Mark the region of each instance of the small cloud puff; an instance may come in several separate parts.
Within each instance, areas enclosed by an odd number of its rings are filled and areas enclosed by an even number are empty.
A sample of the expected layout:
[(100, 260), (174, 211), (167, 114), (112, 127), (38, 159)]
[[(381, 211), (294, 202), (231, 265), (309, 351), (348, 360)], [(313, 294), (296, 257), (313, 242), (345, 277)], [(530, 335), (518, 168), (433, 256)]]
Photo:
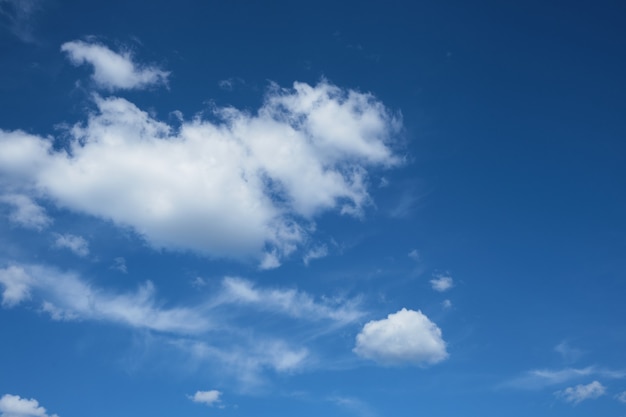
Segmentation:
[(435, 278), (430, 280), (431, 285), (434, 290), (440, 292), (444, 292), (450, 289), (454, 286), (453, 280), (450, 276), (440, 275)]
[(62, 235), (57, 235), (57, 238), (55, 242), (55, 247), (69, 249), (77, 255), (81, 257), (86, 257), (89, 253), (89, 246), (87, 241), (83, 237), (70, 234), (66, 234)]
[(22, 398), (17, 395), (6, 394), (0, 398), (0, 417), (59, 417), (55, 414), (49, 415), (44, 407), (40, 406), (37, 400)]
[(359, 356), (373, 360), (384, 365), (390, 365), (413, 364), (417, 365), (434, 364), (445, 360), (448, 356), (446, 349), (446, 344), (442, 338), (442, 332), (429, 318), (420, 311), (408, 310), (404, 308), (396, 313), (389, 314), (386, 319), (369, 321), (363, 328), (356, 338), (356, 345), (353, 351)]
[(98, 43), (89, 43), (81, 41), (72, 41), (63, 44), (60, 49), (67, 54), (71, 62), (75, 65), (90, 64), (93, 68), (92, 78), (98, 87), (111, 91), (118, 89), (142, 89), (152, 85), (166, 84), (169, 73), (153, 66), (141, 67), (134, 63), (130, 52), (118, 53), (113, 51), (105, 46)]
[(205, 404), (209, 406), (214, 406), (221, 402), (221, 398), (222, 392), (215, 390), (210, 390), (208, 391), (197, 391), (194, 395), (189, 397), (193, 402)]
[(421, 260), (421, 256), (419, 251), (417, 249), (413, 249), (408, 253), (408, 257), (413, 260), (417, 262), (418, 262)]
[(606, 389), (599, 381), (594, 381), (586, 385), (577, 385), (573, 387), (569, 387), (564, 390), (555, 392), (555, 395), (567, 402), (576, 405), (585, 400), (598, 398), (606, 393)]

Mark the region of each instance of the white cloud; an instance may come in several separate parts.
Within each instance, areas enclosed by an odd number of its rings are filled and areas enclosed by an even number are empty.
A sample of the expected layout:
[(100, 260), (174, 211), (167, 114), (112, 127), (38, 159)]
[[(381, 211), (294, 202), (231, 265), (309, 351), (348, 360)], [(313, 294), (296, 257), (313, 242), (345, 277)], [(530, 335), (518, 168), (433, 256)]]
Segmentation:
[(575, 348), (569, 345), (568, 341), (563, 341), (556, 346), (555, 346), (554, 350), (561, 355), (563, 359), (567, 362), (574, 362), (580, 358), (583, 354), (582, 350)]
[(222, 392), (215, 390), (210, 390), (208, 391), (197, 391), (194, 395), (189, 397), (193, 402), (205, 404), (209, 406), (214, 406), (221, 402), (221, 398)]
[(115, 322), (134, 327), (150, 329), (158, 331), (187, 334), (205, 331), (211, 326), (208, 319), (201, 311), (187, 308), (176, 308), (166, 309), (160, 308), (155, 300), (154, 286), (148, 280), (136, 293), (124, 294), (113, 294), (100, 289), (96, 289), (81, 280), (74, 274), (60, 272), (54, 269), (35, 265), (14, 265), (0, 270), (0, 281), (6, 287), (3, 296), (3, 305), (11, 307), (28, 298), (31, 293), (40, 293), (37, 301), (41, 303), (43, 311), (49, 313), (54, 320), (97, 320)]
[(442, 306), (446, 309), (450, 309), (452, 307), (452, 303), (451, 300), (447, 299), (442, 302)]
[(434, 364), (445, 360), (448, 356), (441, 331), (429, 318), (420, 311), (408, 310), (404, 308), (396, 313), (389, 314), (386, 319), (368, 322), (357, 336), (354, 351), (357, 355), (386, 365), (415, 364), (421, 365), (426, 364)]
[(413, 249), (408, 253), (408, 257), (417, 262), (421, 261), (421, 257), (420, 253), (417, 249)]
[(113, 264), (111, 268), (119, 271), (125, 274), (129, 272), (128, 271), (125, 258), (121, 257), (116, 257)]
[(276, 250), (265, 253), (259, 264), (259, 269), (264, 270), (269, 270), (278, 268), (281, 264), (279, 257)]
[(38, 401), (35, 399), (30, 399), (22, 398), (17, 395), (5, 394), (0, 399), (0, 417), (59, 417), (55, 414), (48, 414), (45, 408), (39, 405)]
[(58, 235), (55, 241), (55, 246), (59, 248), (65, 248), (70, 250), (79, 256), (83, 257), (89, 255), (89, 246), (87, 241), (83, 237), (70, 234), (66, 234), (62, 235)]
[(623, 403), (626, 403), (626, 391), (623, 391), (615, 396), (615, 398), (619, 401)]
[(25, 300), (30, 298), (30, 289), (32, 282), (32, 280), (28, 274), (21, 268), (15, 266), (11, 266), (4, 269), (0, 269), (0, 283), (4, 286), (4, 290), (2, 294), (2, 305), (5, 307), (12, 307)]
[(431, 285), (434, 290), (440, 292), (444, 292), (450, 289), (454, 286), (453, 280), (450, 276), (440, 275), (435, 278), (430, 280)]
[(307, 251), (303, 257), (303, 263), (308, 266), (309, 262), (313, 260), (322, 258), (327, 256), (328, 254), (328, 249), (326, 245), (321, 245), (312, 248), (308, 251)]
[(154, 248), (195, 251), (209, 256), (263, 259), (261, 267), (274, 268), (308, 238), (314, 218), (321, 213), (332, 210), (358, 217), (370, 202), (367, 179), (368, 169), (393, 167), (401, 162), (391, 147), (400, 128), (400, 121), (370, 95), (341, 89), (324, 81), (315, 86), (295, 82), (293, 89), (272, 88), (258, 112), (251, 114), (229, 107), (214, 110), (222, 122), (214, 122), (198, 117), (175, 128), (157, 120), (122, 98), (94, 98), (97, 109), (84, 124), (77, 124), (68, 133), (71, 138), (68, 152), (52, 150), (51, 139), (30, 135), (20, 131), (0, 132), (0, 185), (5, 178), (14, 186), (46, 196), (61, 207), (109, 220), (122, 227), (131, 227)]
[(138, 66), (133, 60), (129, 52), (118, 53), (98, 43), (89, 43), (81, 41), (72, 41), (63, 44), (60, 49), (67, 54), (71, 62), (75, 65), (90, 64), (93, 68), (92, 78), (99, 87), (109, 90), (122, 89), (139, 89), (158, 84), (166, 84), (169, 73), (153, 66)]
[(218, 369), (227, 374), (233, 375), (245, 390), (254, 389), (264, 384), (262, 373), (268, 370), (279, 373), (291, 373), (300, 370), (306, 365), (310, 355), (308, 350), (304, 348), (295, 348), (283, 341), (264, 337), (255, 337), (251, 340), (242, 340), (228, 348), (212, 346), (203, 341), (190, 341), (180, 340), (173, 343), (180, 348), (189, 352), (198, 359), (211, 363), (212, 370)]
[(46, 215), (45, 209), (33, 201), (29, 196), (20, 194), (9, 194), (0, 196), (0, 202), (10, 205), (13, 209), (9, 216), (10, 221), (25, 228), (41, 231), (46, 228), (52, 223), (52, 219)]
[(316, 302), (309, 294), (291, 289), (257, 289), (251, 281), (239, 278), (227, 277), (222, 281), (223, 291), (218, 300), (219, 304), (234, 303), (255, 306), (260, 309), (279, 312), (295, 318), (302, 318), (310, 320), (331, 320), (341, 323), (347, 323), (355, 321), (365, 314), (358, 307), (358, 302), (354, 300), (346, 302), (345, 300), (324, 300), (324, 302)]
[(593, 376), (614, 379), (621, 379), (626, 378), (626, 370), (614, 370), (602, 368), (595, 366), (589, 366), (584, 368), (565, 368), (556, 370), (548, 369), (537, 369), (526, 372), (521, 376), (507, 382), (503, 385), (515, 388), (528, 389), (539, 389), (583, 378)]
[(555, 395), (565, 401), (575, 405), (585, 400), (598, 398), (606, 393), (606, 389), (599, 381), (594, 381), (586, 385), (577, 385), (573, 387), (569, 387), (564, 390), (555, 392)]

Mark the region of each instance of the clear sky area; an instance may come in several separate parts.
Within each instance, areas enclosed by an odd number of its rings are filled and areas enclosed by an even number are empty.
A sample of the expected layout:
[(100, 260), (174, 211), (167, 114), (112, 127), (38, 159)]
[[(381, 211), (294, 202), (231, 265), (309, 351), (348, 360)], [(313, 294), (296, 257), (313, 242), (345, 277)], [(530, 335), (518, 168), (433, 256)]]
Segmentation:
[(264, 416), (341, 417), (459, 417), (626, 416), (626, 5), (617, 1), (271, 1), (122, 1), (0, 0), (0, 417), (251, 417)]

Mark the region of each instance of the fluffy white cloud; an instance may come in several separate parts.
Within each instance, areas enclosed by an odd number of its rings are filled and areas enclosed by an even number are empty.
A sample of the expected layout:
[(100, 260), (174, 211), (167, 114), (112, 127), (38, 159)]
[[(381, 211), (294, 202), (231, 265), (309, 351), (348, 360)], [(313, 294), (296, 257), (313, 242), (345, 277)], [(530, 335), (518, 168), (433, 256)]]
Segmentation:
[(66, 234), (62, 235), (58, 235), (55, 241), (55, 246), (59, 248), (65, 248), (70, 250), (79, 256), (83, 257), (89, 255), (89, 246), (87, 241), (83, 237), (70, 234)]
[(303, 318), (309, 320), (331, 320), (341, 323), (353, 322), (363, 316), (364, 312), (358, 309), (358, 301), (332, 300), (327, 299), (317, 303), (309, 294), (292, 289), (259, 289), (250, 281), (239, 278), (228, 277), (222, 281), (223, 291), (217, 300), (217, 304), (225, 304), (234, 303), (255, 306), (260, 309), (279, 312), (295, 318)]
[(60, 272), (54, 269), (35, 265), (14, 265), (0, 270), (0, 282), (6, 287), (3, 296), (3, 305), (11, 307), (28, 298), (31, 293), (36, 292), (41, 293), (38, 299), (44, 311), (50, 314), (54, 320), (100, 320), (121, 323), (129, 326), (182, 334), (202, 332), (210, 327), (209, 319), (198, 309), (180, 308), (165, 309), (159, 308), (155, 299), (155, 290), (151, 282), (145, 283), (136, 293), (126, 294), (114, 294), (94, 288), (81, 280), (74, 274)]
[(435, 278), (430, 280), (431, 285), (434, 290), (440, 292), (444, 292), (450, 289), (454, 286), (453, 280), (450, 276), (440, 275)]
[(0, 132), (0, 185), (7, 179), (12, 185), (47, 197), (59, 206), (113, 221), (117, 225), (131, 227), (155, 248), (191, 250), (211, 256), (240, 258), (255, 257), (266, 268), (275, 267), (308, 237), (314, 217), (328, 210), (359, 216), (370, 201), (367, 179), (368, 168), (395, 166), (401, 162), (391, 148), (401, 123), (370, 95), (341, 89), (324, 81), (315, 86), (295, 82), (293, 89), (272, 88), (257, 113), (251, 114), (231, 108), (216, 109), (217, 122), (195, 118), (175, 128), (157, 120), (122, 98), (94, 98), (97, 109), (84, 124), (78, 124), (69, 130), (70, 143), (67, 151), (52, 151), (51, 139), (30, 135), (20, 131)]
[(220, 399), (222, 392), (215, 390), (211, 390), (207, 391), (197, 391), (194, 395), (189, 397), (193, 402), (205, 404), (211, 406), (215, 405), (221, 401)]
[(26, 228), (41, 231), (46, 228), (52, 223), (52, 219), (47, 216), (45, 209), (33, 201), (29, 196), (20, 194), (8, 194), (0, 196), (0, 202), (10, 205), (13, 209), (9, 216), (9, 220), (14, 223)]
[(67, 54), (71, 62), (75, 65), (90, 64), (93, 68), (92, 78), (98, 86), (109, 90), (122, 89), (139, 89), (158, 84), (166, 84), (169, 73), (153, 66), (140, 66), (133, 62), (130, 52), (117, 53), (98, 43), (91, 43), (80, 41), (73, 41), (62, 44), (61, 50)]
[(594, 381), (586, 385), (577, 385), (573, 387), (569, 387), (564, 390), (555, 392), (555, 395), (561, 398), (565, 401), (576, 405), (577, 404), (585, 400), (598, 398), (606, 393), (606, 389), (599, 381)]
[(45, 408), (39, 405), (38, 401), (34, 399), (30, 399), (22, 398), (17, 395), (5, 394), (0, 399), (0, 417), (59, 417), (55, 414), (48, 414)]
[(354, 351), (359, 356), (373, 360), (382, 364), (390, 365), (409, 364), (434, 364), (445, 360), (448, 356), (441, 331), (436, 324), (420, 311), (408, 310), (404, 308), (396, 313), (389, 314), (386, 319), (368, 322), (357, 336)]

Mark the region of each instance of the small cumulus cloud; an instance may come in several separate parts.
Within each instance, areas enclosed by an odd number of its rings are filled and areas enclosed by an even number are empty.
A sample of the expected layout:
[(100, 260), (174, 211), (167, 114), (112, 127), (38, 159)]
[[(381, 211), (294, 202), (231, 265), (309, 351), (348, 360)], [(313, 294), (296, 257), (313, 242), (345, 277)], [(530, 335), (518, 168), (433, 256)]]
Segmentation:
[(453, 280), (450, 276), (446, 275), (439, 275), (429, 281), (433, 290), (440, 292), (444, 292), (450, 290), (454, 285)]
[(207, 391), (197, 391), (194, 395), (188, 397), (194, 402), (204, 404), (209, 406), (213, 406), (218, 405), (221, 401), (222, 392), (215, 390), (211, 390)]
[(452, 304), (451, 300), (447, 299), (442, 302), (442, 304), (443, 308), (448, 309), (452, 308)]
[(142, 89), (152, 85), (167, 84), (169, 73), (154, 66), (141, 66), (134, 62), (130, 52), (115, 52), (100, 43), (77, 41), (65, 42), (61, 47), (61, 51), (65, 52), (72, 63), (77, 66), (84, 64), (90, 64), (93, 68), (92, 78), (98, 87), (111, 91), (118, 89)]
[(442, 333), (438, 326), (420, 311), (408, 310), (404, 308), (396, 313), (389, 314), (386, 319), (369, 321), (363, 328), (356, 338), (356, 345), (353, 351), (361, 357), (373, 360), (384, 365), (393, 365), (410, 364), (421, 365), (434, 364), (445, 360), (448, 356), (445, 343), (442, 337)]
[(586, 385), (577, 385), (573, 387), (569, 387), (563, 390), (555, 392), (556, 396), (562, 399), (566, 402), (576, 405), (583, 401), (591, 399), (596, 399), (605, 394), (607, 389), (598, 381), (594, 381)]
[(45, 408), (39, 405), (39, 403), (36, 399), (32, 399), (23, 398), (17, 395), (5, 394), (0, 399), (0, 417), (58, 417), (58, 414), (49, 414)]
[(77, 255), (81, 257), (86, 257), (89, 253), (89, 246), (87, 241), (83, 237), (70, 234), (66, 234), (62, 235), (57, 235), (55, 242), (55, 247), (68, 249), (73, 252)]

